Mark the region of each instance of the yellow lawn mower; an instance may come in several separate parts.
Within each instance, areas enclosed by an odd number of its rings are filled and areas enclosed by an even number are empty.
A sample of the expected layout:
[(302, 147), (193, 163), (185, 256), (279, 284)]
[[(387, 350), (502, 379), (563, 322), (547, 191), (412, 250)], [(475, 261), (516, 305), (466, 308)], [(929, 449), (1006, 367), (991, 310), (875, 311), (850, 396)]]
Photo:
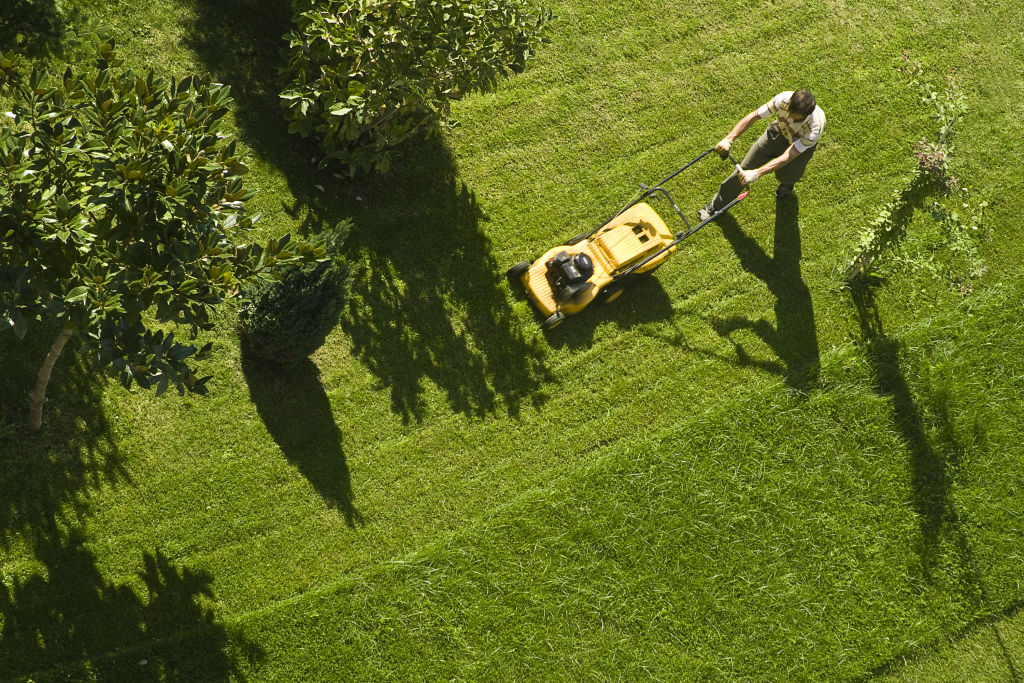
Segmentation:
[[(692, 235), (746, 197), (746, 190), (719, 211), (692, 226), (663, 185), (716, 150), (712, 147), (653, 186), (641, 185), (639, 196), (628, 204), (608, 221), (590, 232), (582, 233), (551, 249), (534, 261), (523, 261), (511, 267), (506, 274), (511, 281), (521, 281), (529, 298), (544, 318), (543, 328), (552, 329), (561, 323), (568, 315), (578, 313), (593, 301), (610, 302), (617, 298), (628, 284), (660, 267), (676, 250), (678, 244)], [(659, 194), (668, 201), (686, 227), (674, 235), (659, 215), (645, 200)], [(726, 154), (733, 165), (739, 166), (731, 154)]]

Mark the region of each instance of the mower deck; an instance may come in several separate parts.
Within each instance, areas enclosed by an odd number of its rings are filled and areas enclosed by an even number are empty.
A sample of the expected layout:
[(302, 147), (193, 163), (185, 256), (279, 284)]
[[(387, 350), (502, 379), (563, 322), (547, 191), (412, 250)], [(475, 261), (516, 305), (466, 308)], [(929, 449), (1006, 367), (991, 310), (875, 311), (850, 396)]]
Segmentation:
[[(568, 315), (577, 313), (595, 300), (610, 302), (619, 296), (624, 288), (638, 276), (648, 274), (657, 268), (676, 251), (678, 244), (694, 234), (747, 196), (746, 190), (715, 213), (694, 225), (690, 224), (664, 185), (677, 176), (714, 152), (716, 148), (710, 148), (653, 186), (640, 185), (640, 196), (632, 200), (618, 214), (595, 230), (575, 236), (564, 244), (554, 247), (533, 261), (523, 261), (509, 268), (505, 275), (512, 281), (521, 283), (534, 306), (545, 317), (543, 328), (550, 329), (560, 324)], [(686, 228), (674, 235), (656, 211), (643, 200), (656, 195), (666, 199)], [(737, 160), (727, 152), (722, 156), (739, 170)]]
[[(520, 279), (530, 299), (541, 314), (547, 318), (559, 310), (569, 314), (576, 313), (584, 308), (602, 293), (620, 272), (671, 244), (673, 236), (666, 224), (652, 207), (646, 203), (638, 203), (617, 216), (600, 228), (589, 238), (574, 244), (561, 245), (553, 248), (535, 261)], [(557, 301), (549, 276), (548, 261), (562, 251), (571, 256), (580, 253), (586, 253), (593, 262), (594, 272), (588, 281), (589, 287), (569, 300)], [(636, 270), (638, 274), (651, 271), (658, 266), (674, 252), (674, 246)], [(619, 292), (605, 292), (608, 301), (615, 298)]]

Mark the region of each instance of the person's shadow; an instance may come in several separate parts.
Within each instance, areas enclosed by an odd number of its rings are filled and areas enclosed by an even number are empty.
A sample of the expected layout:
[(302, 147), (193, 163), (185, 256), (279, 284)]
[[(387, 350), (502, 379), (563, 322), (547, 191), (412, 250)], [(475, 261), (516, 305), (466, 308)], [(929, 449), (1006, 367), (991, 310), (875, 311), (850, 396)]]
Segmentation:
[[(723, 233), (739, 258), (742, 268), (762, 280), (775, 298), (775, 324), (763, 317), (756, 320), (741, 316), (712, 320), (711, 324), (717, 333), (733, 343), (740, 364), (758, 367), (781, 375), (788, 386), (804, 393), (817, 385), (820, 368), (820, 355), (811, 295), (800, 273), (801, 246), (799, 230), (799, 201), (792, 195), (777, 202), (773, 255), (769, 256), (756, 240), (746, 234), (729, 213), (718, 220)], [(734, 336), (740, 329), (752, 332), (773, 350), (778, 360), (754, 359)]]

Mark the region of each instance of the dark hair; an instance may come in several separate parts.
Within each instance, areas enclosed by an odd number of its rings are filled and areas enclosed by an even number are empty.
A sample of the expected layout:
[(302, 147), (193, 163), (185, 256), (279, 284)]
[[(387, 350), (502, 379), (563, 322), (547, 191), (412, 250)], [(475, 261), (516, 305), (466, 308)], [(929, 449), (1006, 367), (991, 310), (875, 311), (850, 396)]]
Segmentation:
[(794, 92), (789, 105), (789, 111), (793, 113), (803, 114), (805, 117), (810, 115), (814, 110), (816, 106), (816, 97), (808, 90), (802, 89)]

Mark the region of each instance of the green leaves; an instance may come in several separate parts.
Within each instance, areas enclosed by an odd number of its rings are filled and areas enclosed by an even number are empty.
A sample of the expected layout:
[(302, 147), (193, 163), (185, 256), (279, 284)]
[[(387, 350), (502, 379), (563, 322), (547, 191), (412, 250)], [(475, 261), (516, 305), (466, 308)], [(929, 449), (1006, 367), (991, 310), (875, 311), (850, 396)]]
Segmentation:
[[(258, 216), (248, 216), (245, 206), (254, 193), (242, 183), (246, 168), (236, 155), (236, 144), (217, 130), (230, 102), (229, 88), (192, 76), (177, 81), (116, 69), (120, 61), (111, 42), (97, 44), (97, 68), (80, 73), (69, 67), (59, 79), (38, 68), (26, 78), (10, 117), (19, 125), (0, 124), (0, 334), (9, 329), (22, 338), (35, 320), (59, 318), (62, 325), (72, 328), (98, 366), (117, 376), (123, 384), (203, 393), (206, 381), (185, 363), (202, 355), (193, 345), (177, 343), (163, 328), (183, 324), (196, 332), (209, 327), (212, 308), (270, 269), (318, 258), (313, 249), (276, 239), (266, 250), (239, 248), (232, 239), (250, 229)], [(0, 57), (0, 70), (14, 68)]]
[(64, 296), (64, 301), (68, 303), (85, 302), (89, 293), (89, 288), (84, 286), (80, 286), (73, 289)]
[(283, 70), (291, 82), (280, 95), (290, 132), (317, 139), (326, 155), (322, 163), (338, 161), (351, 173), (373, 169), (385, 173), (390, 166), (390, 150), (428, 125), (443, 119), (449, 113), (450, 101), (470, 92), (494, 88), (498, 77), (521, 71), (540, 43), (550, 12), (530, 10), (522, 0), (458, 0), (440, 3), (435, 0), (370, 0), (356, 4), (341, 0), (306, 0), (296, 3), (295, 30), (287, 35), (289, 65)]

